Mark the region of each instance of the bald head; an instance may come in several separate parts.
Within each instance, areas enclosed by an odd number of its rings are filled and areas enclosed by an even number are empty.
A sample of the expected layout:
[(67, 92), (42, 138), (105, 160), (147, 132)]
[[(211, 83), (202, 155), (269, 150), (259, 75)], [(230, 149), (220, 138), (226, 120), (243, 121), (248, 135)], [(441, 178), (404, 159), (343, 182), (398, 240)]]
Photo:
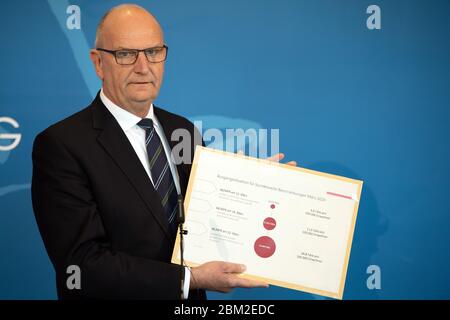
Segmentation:
[(137, 30), (141, 28), (145, 28), (163, 41), (163, 32), (156, 18), (145, 9), (135, 4), (122, 4), (111, 9), (103, 16), (97, 28), (95, 43), (95, 47), (103, 47), (108, 46), (110, 38), (126, 36), (126, 34), (133, 30)]

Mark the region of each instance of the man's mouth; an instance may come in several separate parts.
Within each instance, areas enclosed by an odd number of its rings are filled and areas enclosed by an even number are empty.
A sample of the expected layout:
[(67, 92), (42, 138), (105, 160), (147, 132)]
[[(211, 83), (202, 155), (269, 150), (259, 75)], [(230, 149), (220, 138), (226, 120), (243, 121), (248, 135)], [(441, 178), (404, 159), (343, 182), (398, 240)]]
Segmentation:
[(130, 84), (148, 84), (152, 83), (149, 81), (145, 81), (147, 82), (130, 82)]

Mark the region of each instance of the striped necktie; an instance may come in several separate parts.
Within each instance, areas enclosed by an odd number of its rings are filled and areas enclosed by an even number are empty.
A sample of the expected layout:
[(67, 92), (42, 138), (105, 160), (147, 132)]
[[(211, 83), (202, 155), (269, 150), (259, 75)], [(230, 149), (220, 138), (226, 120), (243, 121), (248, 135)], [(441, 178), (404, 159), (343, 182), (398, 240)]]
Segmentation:
[(137, 125), (146, 131), (145, 140), (148, 155), (150, 171), (154, 186), (161, 200), (162, 205), (168, 221), (169, 226), (169, 230), (173, 236), (176, 234), (177, 222), (176, 220), (178, 204), (177, 198), (178, 196), (174, 181), (162, 143), (153, 125), (153, 120), (144, 117)]

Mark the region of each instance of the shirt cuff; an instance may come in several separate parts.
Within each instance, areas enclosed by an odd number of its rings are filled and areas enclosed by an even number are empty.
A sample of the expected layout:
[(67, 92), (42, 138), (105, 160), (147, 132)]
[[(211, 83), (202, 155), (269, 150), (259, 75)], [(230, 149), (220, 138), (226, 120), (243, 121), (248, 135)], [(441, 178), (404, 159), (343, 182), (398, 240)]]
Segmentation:
[(188, 299), (189, 293), (190, 281), (191, 273), (189, 268), (187, 267), (185, 267), (185, 276), (184, 280), (183, 295), (183, 299)]

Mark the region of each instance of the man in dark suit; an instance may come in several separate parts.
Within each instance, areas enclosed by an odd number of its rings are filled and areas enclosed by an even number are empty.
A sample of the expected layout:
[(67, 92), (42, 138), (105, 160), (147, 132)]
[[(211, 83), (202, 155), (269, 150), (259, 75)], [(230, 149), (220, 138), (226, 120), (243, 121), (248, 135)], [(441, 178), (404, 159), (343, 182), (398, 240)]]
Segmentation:
[[(36, 137), (33, 149), (32, 199), (36, 218), (47, 251), (56, 271), (56, 279), (59, 298), (103, 298), (158, 299), (205, 298), (205, 289), (227, 292), (236, 287), (267, 287), (265, 283), (241, 278), (237, 275), (245, 270), (243, 265), (215, 261), (190, 269), (170, 263), (176, 231), (177, 194), (185, 195), (195, 145), (203, 143), (200, 135), (187, 119), (152, 105), (160, 90), (167, 52), (161, 28), (155, 18), (143, 8), (132, 5), (122, 5), (109, 11), (101, 21), (97, 30), (96, 47), (90, 53), (97, 74), (102, 81), (102, 89), (90, 106), (45, 130)], [(191, 160), (184, 163), (174, 160), (172, 152), (177, 142), (172, 140), (172, 135), (178, 128), (187, 133), (181, 158)], [(67, 287), (67, 268), (73, 265), (78, 266), (81, 272), (81, 288)]]

